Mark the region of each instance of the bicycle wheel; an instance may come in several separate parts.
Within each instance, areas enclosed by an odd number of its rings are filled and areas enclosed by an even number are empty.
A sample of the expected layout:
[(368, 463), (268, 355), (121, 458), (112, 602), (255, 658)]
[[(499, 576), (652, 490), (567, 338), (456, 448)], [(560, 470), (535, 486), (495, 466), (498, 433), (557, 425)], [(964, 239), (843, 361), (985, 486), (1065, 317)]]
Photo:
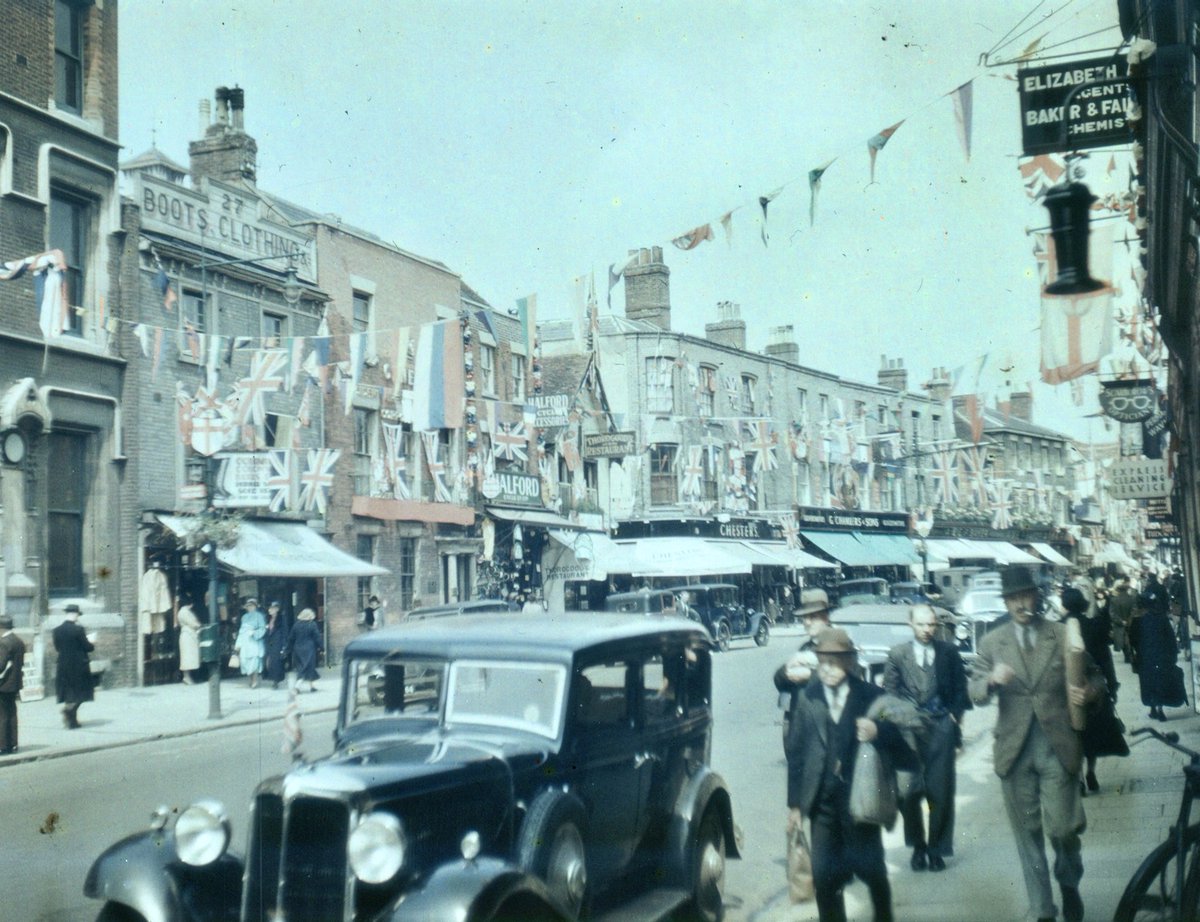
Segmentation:
[[(1174, 922), (1178, 919), (1193, 920), (1197, 918), (1197, 908), (1193, 906), (1185, 913), (1179, 914), (1175, 898), (1177, 863), (1176, 842), (1172, 837), (1155, 848), (1132, 876), (1122, 896), (1114, 915), (1114, 922)], [(1184, 835), (1184, 857), (1188, 878), (1185, 882), (1185, 905), (1200, 895), (1195, 866), (1200, 855), (1200, 824), (1189, 826)]]

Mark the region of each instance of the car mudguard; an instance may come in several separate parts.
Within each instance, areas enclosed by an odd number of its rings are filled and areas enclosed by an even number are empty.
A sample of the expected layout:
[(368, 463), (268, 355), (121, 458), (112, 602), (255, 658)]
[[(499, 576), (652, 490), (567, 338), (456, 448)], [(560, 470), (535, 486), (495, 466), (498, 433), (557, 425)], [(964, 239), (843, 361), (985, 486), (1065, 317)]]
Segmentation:
[(90, 898), (129, 907), (149, 922), (235, 922), (239, 918), (243, 867), (240, 859), (227, 853), (211, 865), (197, 868), (185, 864), (176, 857), (172, 835), (162, 831), (148, 831), (129, 836), (106, 849), (92, 864), (85, 879), (84, 894)]
[(545, 885), (536, 877), (522, 872), (509, 862), (494, 858), (481, 857), (471, 861), (457, 861), (443, 866), (436, 871), (417, 889), (409, 889), (386, 917), (391, 922), (423, 922), (430, 919), (458, 919), (469, 922), (568, 922), (568, 917), (555, 904)]
[(676, 802), (668, 832), (664, 864), (671, 884), (676, 886), (690, 887), (691, 864), (690, 849), (706, 811), (711, 808), (718, 812), (724, 832), (727, 856), (741, 858), (736, 829), (733, 820), (731, 799), (727, 785), (718, 773), (705, 767), (690, 778)]

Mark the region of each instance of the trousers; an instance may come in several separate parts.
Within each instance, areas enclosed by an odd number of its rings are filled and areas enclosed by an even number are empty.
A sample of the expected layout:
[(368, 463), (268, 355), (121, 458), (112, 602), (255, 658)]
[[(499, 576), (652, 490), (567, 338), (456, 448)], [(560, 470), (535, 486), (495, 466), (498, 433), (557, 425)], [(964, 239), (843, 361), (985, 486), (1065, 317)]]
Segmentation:
[[(957, 726), (948, 713), (935, 718), (918, 734), (917, 745), (921, 768), (914, 776), (912, 786), (900, 805), (906, 845), (942, 857), (953, 855), (953, 837), (955, 818), (954, 804), (956, 791), (955, 756), (958, 736)], [(929, 805), (928, 833), (926, 834), (923, 805), (927, 801)]]
[(817, 800), (811, 820), (811, 853), (814, 889), (820, 922), (846, 922), (843, 888), (856, 876), (867, 885), (873, 907), (875, 922), (893, 922), (890, 886), (887, 877), (881, 827), (854, 822), (849, 811), (848, 787), (837, 783), (828, 791), (823, 789)]
[(17, 700), (20, 692), (0, 692), (0, 752), (9, 752), (16, 749), (18, 745), (18, 725)]

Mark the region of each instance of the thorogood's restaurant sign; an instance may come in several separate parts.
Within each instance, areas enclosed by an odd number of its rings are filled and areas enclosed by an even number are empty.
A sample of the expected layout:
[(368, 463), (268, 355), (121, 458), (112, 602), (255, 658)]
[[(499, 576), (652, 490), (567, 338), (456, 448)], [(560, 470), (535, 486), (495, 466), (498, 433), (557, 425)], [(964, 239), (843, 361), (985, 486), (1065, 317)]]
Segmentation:
[(619, 458), (636, 454), (636, 433), (632, 431), (623, 431), (608, 433), (584, 433), (583, 438), (583, 456), (585, 460), (600, 458)]
[(1021, 68), (1018, 72), (1023, 148), (1025, 155), (1081, 150), (1129, 143), (1131, 132), (1127, 112), (1130, 102), (1124, 63), (1106, 57), (1040, 67)]
[(1163, 497), (1170, 494), (1172, 486), (1172, 479), (1167, 472), (1167, 461), (1142, 458), (1125, 458), (1114, 460), (1108, 472), (1109, 485), (1108, 490), (1110, 497), (1117, 499), (1133, 499)]

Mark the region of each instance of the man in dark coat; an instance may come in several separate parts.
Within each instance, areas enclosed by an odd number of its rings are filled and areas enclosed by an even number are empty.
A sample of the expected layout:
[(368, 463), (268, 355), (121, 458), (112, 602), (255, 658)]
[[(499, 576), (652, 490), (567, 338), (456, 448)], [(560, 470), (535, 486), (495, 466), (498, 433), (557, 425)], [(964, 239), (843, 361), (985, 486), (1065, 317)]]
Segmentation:
[(1045, 849), (1045, 838), (1049, 838), (1054, 852), (1053, 873), (1060, 887), (1065, 922), (1082, 922), (1085, 913), (1078, 885), (1082, 876), (1081, 834), (1087, 826), (1079, 788), (1083, 754), (1081, 736), (1071, 725), (1069, 708), (1089, 705), (1105, 693), (1104, 681), (1092, 658), (1084, 652), (1084, 685), (1067, 685), (1065, 657), (1066, 628), (1041, 617), (1039, 591), (1026, 568), (1009, 566), (1001, 572), (1002, 595), (1011, 620), (983, 637), (968, 686), (973, 703), (982, 706), (997, 697), (999, 709), (994, 735), (993, 758), (1032, 909), (1040, 922), (1051, 922), (1057, 917)]
[(90, 670), (89, 655), (94, 649), (92, 639), (78, 622), (81, 612), (77, 604), (68, 604), (64, 610), (65, 619), (52, 632), (53, 643), (57, 654), (56, 688), (57, 700), (62, 705), (64, 725), (70, 729), (80, 728), (77, 713), (81, 703), (94, 700), (94, 681)]
[(855, 875), (867, 885), (873, 905), (875, 922), (891, 922), (893, 915), (880, 826), (856, 822), (850, 812), (850, 788), (859, 745), (867, 743), (886, 753), (897, 767), (916, 768), (915, 757), (895, 725), (884, 719), (873, 720), (866, 717), (869, 706), (884, 690), (857, 677), (857, 650), (845, 630), (829, 628), (822, 632), (816, 646), (818, 681), (810, 681), (800, 694), (786, 740), (788, 820), (789, 829), (807, 817), (811, 822), (811, 852), (814, 888), (820, 922), (845, 922), (843, 888)]
[(788, 724), (798, 702), (800, 693), (808, 683), (817, 666), (817, 659), (814, 650), (820, 634), (830, 626), (828, 594), (822, 589), (801, 590), (800, 605), (793, 614), (793, 618), (799, 618), (803, 623), (807, 636), (805, 641), (786, 663), (778, 667), (773, 677), (774, 684), (780, 695), (780, 706), (784, 708), (783, 735), (786, 742)]
[(264, 678), (272, 683), (272, 687), (277, 689), (286, 678), (286, 657), (289, 634), (284, 614), (278, 601), (271, 601), (268, 606), (268, 622), (264, 642)]
[[(930, 605), (915, 605), (910, 608), (909, 619), (914, 635), (913, 641), (897, 645), (889, 653), (884, 672), (884, 688), (891, 694), (913, 703), (922, 714), (922, 725), (915, 735), (921, 767), (901, 805), (906, 845), (914, 848), (910, 863), (913, 870), (945, 870), (945, 858), (953, 854), (954, 804), (956, 789), (955, 754), (961, 738), (960, 727), (963, 713), (972, 706), (967, 693), (966, 673), (961, 656), (953, 644), (935, 639), (938, 623), (937, 615)], [(929, 828), (926, 836), (923, 804), (929, 802)]]
[(13, 618), (8, 615), (0, 615), (0, 755), (12, 754), (18, 750), (18, 724), (17, 703), (23, 680), (23, 662), (25, 647), (23, 642), (13, 631)]

